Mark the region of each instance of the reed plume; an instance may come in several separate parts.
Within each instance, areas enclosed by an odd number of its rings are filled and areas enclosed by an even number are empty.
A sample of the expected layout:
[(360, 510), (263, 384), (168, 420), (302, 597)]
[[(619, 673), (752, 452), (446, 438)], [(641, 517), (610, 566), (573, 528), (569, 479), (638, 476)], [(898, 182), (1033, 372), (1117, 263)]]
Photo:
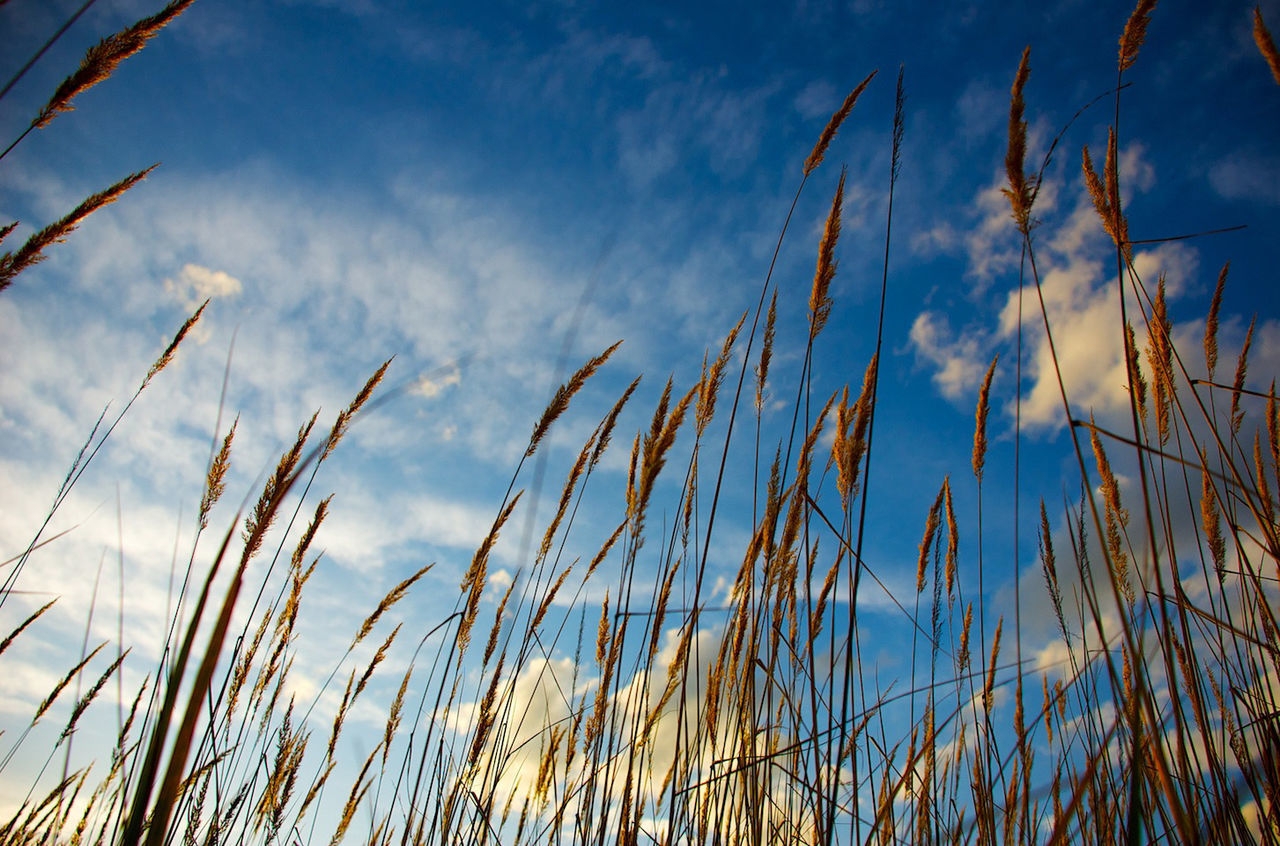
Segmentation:
[(44, 250), (53, 244), (64, 241), (86, 217), (106, 205), (110, 204), (149, 175), (158, 165), (153, 166), (130, 175), (104, 190), (90, 196), (64, 217), (36, 232), (15, 252), (7, 252), (0, 256), (0, 291), (6, 289), (17, 275), (45, 258)]
[(535, 426), (525, 453), (526, 458), (532, 456), (554, 421), (568, 408), (569, 402), (596, 370), (605, 363), (623, 341), (617, 341), (603, 352), (587, 362), (562, 385), (557, 390), (538, 422)]
[(1119, 69), (1121, 73), (1130, 68), (1136, 59), (1145, 38), (1150, 16), (1156, 5), (1156, 0), (1139, 0), (1124, 28), (1119, 44)]
[(840, 107), (833, 114), (824, 128), (815, 146), (806, 160), (803, 167), (803, 174), (806, 178), (821, 163), (830, 144), (838, 130), (877, 71), (873, 70), (846, 98)]
[(820, 244), (816, 270), (809, 303), (810, 339), (815, 338), (825, 325), (830, 315), (832, 303), (829, 293), (830, 285), (836, 272), (838, 262), (833, 256), (840, 232), (842, 204), (847, 170), (842, 168), (841, 174), (826, 222)]
[(1026, 234), (1030, 227), (1030, 217), (1034, 187), (1034, 181), (1027, 178), (1024, 163), (1026, 151), (1027, 124), (1024, 118), (1025, 107), (1023, 92), (1029, 73), (1029, 62), (1030, 46), (1024, 49), (1011, 91), (1007, 150), (1005, 164), (1009, 187), (1001, 190), (1010, 201), (1013, 217), (1020, 231)]
[(1253, 24), (1253, 36), (1256, 44), (1261, 54), (1267, 63), (1277, 84), (1280, 84), (1280, 54), (1277, 50), (1274, 40), (1265, 24), (1259, 7), (1255, 6)]
[(32, 123), (33, 128), (45, 128), (57, 114), (73, 110), (72, 103), (77, 96), (110, 76), (123, 60), (136, 53), (165, 26), (189, 7), (195, 0), (173, 0), (160, 11), (102, 40), (86, 52), (77, 71), (63, 81)]
[(386, 360), (372, 375), (346, 408), (338, 415), (326, 440), (324, 448), (317, 461), (322, 461), (330, 454), (345, 434), (351, 421), (370, 397), (373, 391), (382, 379), (394, 357)]
[(975, 477), (980, 484), (982, 480), (988, 443), (987, 438), (987, 421), (989, 410), (989, 399), (991, 383), (999, 356), (993, 358), (985, 375), (979, 391), (979, 397), (975, 413), (975, 426), (974, 445), (972, 457), (972, 467)]
[(1203, 347), (1209, 380), (1214, 378), (1218, 356), (1218, 349), (1217, 338), (1219, 322), (1219, 315), (1225, 283), (1231, 262), (1226, 262), (1220, 271), (1206, 318)]

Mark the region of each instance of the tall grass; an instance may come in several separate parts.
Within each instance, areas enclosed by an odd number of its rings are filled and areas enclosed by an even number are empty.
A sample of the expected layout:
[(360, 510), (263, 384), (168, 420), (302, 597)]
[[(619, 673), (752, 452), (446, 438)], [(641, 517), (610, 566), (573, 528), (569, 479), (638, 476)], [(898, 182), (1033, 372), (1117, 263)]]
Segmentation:
[[(310, 493), (317, 471), (370, 406), (391, 362), (378, 368), (327, 430), (305, 420), (246, 513), (215, 536), (216, 553), (197, 546), (236, 452), (236, 424), (216, 433), (181, 594), (146, 684), (124, 697), (125, 715), (99, 766), (47, 779), (0, 829), (0, 843), (447, 843), (1251, 842), (1278, 842), (1280, 667), (1274, 606), (1280, 550), (1280, 407), (1270, 375), (1248, 371), (1248, 337), (1231, 376), (1219, 376), (1217, 328), (1227, 268), (1207, 306), (1203, 352), (1177, 347), (1162, 281), (1140, 276), (1123, 203), (1119, 156), (1126, 72), (1139, 60), (1153, 3), (1140, 2), (1120, 35), (1112, 128), (1100, 168), (1086, 146), (1081, 176), (1115, 252), (1119, 310), (1113, 326), (1125, 349), (1131, 414), (1123, 432), (1096, 425), (1056, 376), (1075, 460), (1077, 501), (1038, 507), (1040, 569), (1063, 645), (1062, 665), (1047, 673), (1022, 650), (1022, 594), (1010, 609), (991, 608), (982, 505), (994, 360), (977, 395), (971, 468), (939, 480), (919, 543), (913, 595), (891, 596), (911, 628), (910, 674), (887, 685), (863, 661), (862, 584), (888, 575), (862, 555), (872, 534), (909, 528), (869, 522), (867, 505), (886, 484), (882, 440), (902, 435), (875, 427), (903, 118), (903, 76), (899, 74), (891, 143), (880, 311), (862, 384), (815, 395), (811, 364), (830, 315), (846, 173), (840, 173), (819, 247), (806, 328), (777, 324), (778, 283), (770, 266), (755, 305), (708, 355), (694, 385), (667, 384), (639, 432), (617, 432), (638, 378), (604, 412), (567, 469), (551, 520), (504, 593), (490, 577), (491, 552), (520, 506), (534, 455), (617, 347), (591, 358), (561, 386), (538, 421), (448, 613), (420, 637), (384, 709), (385, 726), (375, 747), (354, 759), (343, 730), (404, 630), (391, 622), (427, 567), (390, 589), (358, 627), (322, 689), (307, 703), (289, 692), (296, 628), (331, 500)], [(1012, 76), (1005, 191), (1024, 252), (1022, 287), (1058, 364), (1037, 254), (1036, 198), (1057, 140), (1036, 170), (1026, 164), (1029, 48)], [(38, 129), (188, 5), (177, 2), (95, 48), (27, 129)], [(722, 548), (726, 467), (754, 467), (749, 539), (726, 594), (707, 583), (710, 552)], [(123, 643), (103, 670), (100, 646), (73, 665), (34, 710), (32, 727), (84, 677), (50, 761), (130, 656)], [(14, 609), (19, 583), (41, 554), (48, 520), (7, 567), (0, 593), (4, 652), (16, 639), (39, 636), (49, 604), (27, 615)], [(146, 174), (134, 174), (0, 257), (1, 290), (85, 218)], [(800, 170), (796, 199), (805, 189), (874, 73), (844, 100)], [(130, 406), (93, 429), (55, 499), (50, 519)], [(599, 462), (616, 440), (629, 455), (624, 489), (604, 495)], [(596, 537), (575, 520), (584, 499), (618, 501), (614, 522)], [(795, 383), (777, 383), (769, 363), (781, 344), (803, 345), (803, 365)], [(162, 373), (205, 306), (200, 306), (141, 382), (138, 394)], [(765, 393), (785, 402), (790, 429), (775, 437), (763, 414)], [(1263, 59), (1277, 72), (1275, 47), (1259, 13), (1254, 32)], [(972, 498), (977, 525), (959, 525), (954, 502)], [(322, 694), (342, 690), (331, 719), (316, 714)], [(1123, 495), (1115, 467), (1137, 480), (1137, 494)], [(977, 561), (977, 584), (965, 584), (961, 556)], [(599, 606), (582, 598), (601, 581), (606, 594)], [(7, 768), (26, 733), (4, 743)], [(1202, 354), (1208, 378), (1192, 378)]]

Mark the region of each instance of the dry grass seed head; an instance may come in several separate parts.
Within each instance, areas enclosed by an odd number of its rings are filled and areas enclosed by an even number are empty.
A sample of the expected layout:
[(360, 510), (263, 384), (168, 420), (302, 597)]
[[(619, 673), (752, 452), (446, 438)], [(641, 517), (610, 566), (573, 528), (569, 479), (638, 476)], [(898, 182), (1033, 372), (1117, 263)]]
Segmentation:
[(948, 477), (944, 483), (945, 497), (945, 513), (947, 522), (948, 542), (945, 573), (946, 581), (946, 589), (949, 605), (954, 600), (953, 589), (958, 566), (958, 526), (953, 504), (953, 499)]
[(827, 573), (819, 593), (818, 599), (811, 617), (809, 627), (811, 632), (808, 634), (811, 652), (818, 634), (822, 628), (827, 603), (835, 585), (840, 568), (841, 561), (838, 557)]
[(38, 707), (32, 721), (33, 726), (45, 714), (65, 688), (94, 657), (107, 645), (105, 641), (74, 666), (54, 687)]
[(326, 760), (333, 762), (333, 755), (336, 745), (337, 739), (341, 732), (347, 709), (350, 705), (352, 688), (355, 681), (355, 673), (354, 668), (350, 673), (339, 708), (336, 714), (326, 752)]
[(523, 491), (516, 494), (497, 517), (490, 531), (478, 548), (460, 586), (467, 595), (457, 635), (457, 642), (461, 651), (465, 650), (470, 641), (470, 632), (475, 620), (487, 578), (488, 561), (493, 545), (497, 542), (501, 529), (505, 524), (519, 501)]
[(1254, 40), (1260, 52), (1266, 61), (1276, 82), (1280, 85), (1280, 55), (1269, 31), (1265, 24), (1259, 7), (1254, 7), (1253, 34)]
[(1110, 215), (1109, 230), (1115, 242), (1123, 251), (1127, 260), (1132, 261), (1131, 247), (1128, 237), (1127, 220), (1123, 213), (1119, 185), (1118, 168), (1119, 164), (1118, 137), (1115, 128), (1110, 126), (1108, 136), (1107, 156), (1104, 166), (1105, 187)]
[(847, 170), (842, 168), (839, 181), (823, 231), (809, 304), (810, 328), (810, 340), (817, 336), (829, 318), (832, 307), (832, 300), (829, 294), (830, 285), (837, 270), (838, 263), (833, 254), (840, 235), (842, 204)]
[(376, 652), (362, 675), (348, 704), (352, 704), (363, 692), (376, 669), (384, 659), (388, 650), (404, 624), (398, 624), (388, 636)]
[(139, 390), (143, 389), (150, 383), (151, 379), (167, 366), (172, 360), (178, 348), (190, 330), (201, 317), (210, 300), (206, 299), (188, 319), (182, 325), (168, 346), (150, 368), (143, 380)]
[(1174, 399), (1176, 388), (1173, 376), (1173, 370), (1171, 332), (1172, 328), (1168, 318), (1165, 275), (1160, 273), (1156, 298), (1153, 303), (1148, 352), (1152, 370), (1158, 434), (1162, 444), (1167, 443), (1170, 433), (1169, 426), (1171, 405)]
[(568, 509), (574, 491), (586, 468), (597, 437), (598, 432), (593, 432), (580, 451), (562, 489), (554, 517), (548, 524), (539, 548), (538, 561), (545, 559), (551, 548), (556, 533)]
[[(274, 609), (269, 607), (262, 614), (257, 628), (247, 647), (236, 662), (226, 697), (224, 711), (226, 721), (228, 726), (236, 709), (240, 693), (249, 673), (252, 664), (273, 615)], [(260, 687), (265, 687), (266, 682), (259, 678), (251, 697), (255, 699)]]
[(695, 411), (696, 435), (701, 436), (714, 415), (716, 400), (722, 384), (726, 367), (734, 344), (747, 315), (746, 311), (726, 337), (719, 354), (710, 369), (709, 373), (705, 373), (701, 383)]
[(771, 361), (775, 333), (777, 294), (776, 287), (772, 295), (766, 319), (766, 325), (759, 362), (755, 370), (756, 380), (755, 403), (757, 414), (763, 411), (768, 372)]
[(999, 356), (993, 358), (985, 375), (979, 391), (979, 397), (975, 413), (975, 426), (974, 447), (972, 461), (973, 472), (978, 482), (982, 481), (988, 443), (986, 430), (989, 411), (989, 399), (991, 383)]
[(1135, 60), (1145, 37), (1150, 15), (1156, 5), (1156, 0), (1139, 0), (1124, 29), (1119, 44), (1119, 71), (1123, 72), (1131, 67)]
[(489, 733), (494, 723), (494, 704), (498, 687), (501, 682), (505, 659), (505, 654), (499, 656), (498, 662), (491, 677), (490, 683), (480, 703), (477, 726), (467, 759), (467, 765), (472, 767), (476, 764), (483, 749)]
[(334, 495), (327, 496), (318, 503), (311, 520), (304, 531), (291, 556), (291, 568), (301, 575), (301, 565), (319, 527), (327, 515), (328, 507)]
[(404, 674), (395, 696), (389, 709), (388, 716), (384, 729), (383, 742), (383, 762), (384, 769), (393, 738), (401, 723), (403, 704), (411, 677), (416, 666), (411, 662)]
[(641, 381), (642, 376), (637, 376), (623, 393), (602, 422), (596, 442), (589, 464), (588, 469), (594, 469), (602, 457), (610, 442), (619, 415), (631, 397)]
[(209, 512), (225, 490), (225, 478), (229, 465), (231, 445), (238, 425), (238, 414), (223, 440), (220, 448), (211, 462), (206, 477), (204, 489), (199, 508), (198, 519), (201, 530), (207, 528)]
[(801, 448), (796, 468), (796, 478), (791, 489), (790, 505), (783, 529), (780, 545), (784, 558), (788, 557), (798, 536), (808, 500), (808, 485), (813, 449), (823, 429), (826, 417), (835, 401), (836, 393), (833, 393), (818, 415)]
[(243, 534), (245, 545), (242, 560), (247, 562), (259, 551), (266, 532), (275, 518), (280, 500), (286, 492), (289, 479), (301, 456), (303, 447), (313, 427), (318, 415), (318, 410), (299, 431), (292, 446), (283, 453), (274, 471), (265, 485), (263, 491), (250, 514), (246, 519)]
[(1105, 500), (1106, 545), (1115, 578), (1119, 588), (1131, 604), (1135, 599), (1135, 593), (1129, 579), (1128, 556), (1124, 549), (1122, 533), (1130, 518), (1127, 510), (1122, 506), (1118, 482), (1112, 470), (1091, 415), (1090, 424), (1091, 443), (1101, 480), (1100, 486)]
[(602, 605), (601, 617), (598, 626), (595, 656), (598, 666), (603, 667), (605, 663), (606, 653), (610, 639), (609, 606), (609, 594), (607, 589)]
[(1277, 399), (1275, 380), (1271, 382), (1267, 400), (1266, 415), (1266, 422), (1268, 433), (1269, 445), (1273, 466), (1280, 474), (1280, 403)]
[(595, 571), (621, 536), (627, 525), (625, 518), (613, 532), (593, 558), (588, 568), (584, 577), (584, 581), (592, 576)]
[(365, 780), (372, 761), (381, 750), (381, 742), (372, 751), (364, 763), (352, 787), (331, 843), (335, 846), (340, 843), (352, 821), (356, 810), (372, 783)]
[(1268, 522), (1275, 524), (1274, 506), (1267, 479), (1267, 473), (1261, 445), (1261, 432), (1255, 430), (1254, 459), (1257, 488), (1262, 514)]
[(1203, 452), (1201, 456), (1202, 476), (1202, 489), (1200, 501), (1201, 517), (1215, 571), (1220, 581), (1224, 578), (1225, 566), (1225, 541), (1221, 528), (1216, 495), (1211, 474)]
[(1230, 423), (1232, 434), (1238, 434), (1244, 415), (1238, 404), (1247, 374), (1247, 361), (1250, 350), (1256, 322), (1256, 314), (1251, 322), (1246, 334), (1238, 360), (1233, 383), (1230, 412)]
[[(634, 517), (637, 536), (643, 525), (643, 517), (658, 477), (665, 464), (666, 455), (672, 446), (692, 400), (700, 389), (700, 384), (696, 384), (680, 399), (665, 418), (661, 420), (656, 416), (643, 450), (644, 454), (637, 491)], [(664, 400), (669, 397), (670, 381), (664, 396)], [(665, 409), (664, 401), (659, 409)]]
[(525, 454), (526, 458), (532, 456), (554, 421), (567, 409), (571, 399), (600, 366), (605, 363), (623, 341), (618, 341), (597, 356), (589, 360), (571, 376), (569, 380), (559, 387), (533, 431)]
[(972, 619), (972, 602), (969, 602), (966, 606), (962, 627), (960, 643), (956, 661), (958, 671), (962, 672), (967, 668), (970, 658), (969, 644)]
[(1002, 633), (1003, 615), (998, 620), (994, 635), (992, 648), (982, 695), (984, 708), (989, 714), (993, 706), (993, 693)]
[(815, 146), (806, 160), (803, 167), (803, 173), (806, 177), (822, 162), (826, 151), (841, 125), (877, 71), (873, 70), (846, 98), (840, 107), (833, 114), (824, 128)]
[(529, 631), (532, 632), (538, 628), (551, 606), (556, 596), (568, 575), (573, 570), (573, 564), (562, 571), (558, 578), (545, 597), (536, 612), (529, 626)]
[(1025, 164), (1027, 124), (1024, 118), (1025, 107), (1023, 92), (1029, 73), (1029, 62), (1030, 46), (1024, 49), (1011, 91), (1007, 149), (1005, 165), (1009, 187), (1001, 190), (1010, 201), (1012, 215), (1020, 230), (1025, 234), (1029, 230), (1033, 188), (1032, 181), (1028, 180), (1025, 171)]
[(391, 589), (383, 598), (373, 612), (362, 623), (352, 643), (351, 648), (359, 644), (371, 631), (383, 614), (399, 602), (419, 579), (434, 567), (434, 562), (423, 567)]
[(1138, 414), (1144, 429), (1147, 425), (1147, 384), (1141, 369), (1136, 345), (1135, 334), (1131, 323), (1125, 323), (1125, 348), (1126, 366), (1130, 390), (1138, 409)]
[(116, 673), (132, 649), (127, 649), (120, 653), (107, 669), (103, 672), (91, 687), (88, 692), (77, 701), (67, 722), (60, 735), (59, 743), (74, 733), (77, 722), (91, 703), (96, 699), (105, 683)]
[(349, 405), (338, 416), (335, 421), (318, 460), (323, 461), (333, 450), (345, 434), (351, 421), (370, 397), (373, 391), (380, 382), (393, 359), (388, 359), (376, 370)]
[(1094, 166), (1089, 150), (1088, 145), (1084, 145), (1082, 151), (1082, 170), (1088, 193), (1096, 211), (1110, 235), (1111, 233), (1111, 215), (1106, 190)]
[(499, 603), (495, 613), (495, 618), (488, 637), (482, 659), (482, 666), (487, 666), (494, 652), (502, 628), (505, 609), (519, 578), (512, 580)]
[(1218, 356), (1217, 336), (1219, 323), (1219, 314), (1225, 283), (1229, 270), (1230, 262), (1226, 262), (1221, 269), (1210, 304), (1206, 320), (1204, 339), (1204, 347), (1207, 372), (1211, 381), (1214, 377)]
[(18, 274), (44, 259), (44, 249), (53, 244), (65, 240), (87, 216), (100, 208), (113, 202), (148, 175), (158, 165), (154, 165), (146, 170), (132, 174), (104, 190), (88, 197), (66, 216), (36, 232), (14, 253), (7, 252), (0, 256), (0, 292), (8, 287)]
[(940, 523), (940, 513), (949, 483), (949, 478), (944, 480), (943, 486), (939, 490), (936, 498), (928, 513), (924, 534), (919, 546), (919, 554), (916, 577), (916, 585), (917, 593), (923, 592), (924, 587), (928, 560)]
[(2, 654), (19, 635), (57, 602), (56, 598), (51, 600), (29, 616), (20, 624), (2, 641), (0, 641), (0, 654)]
[(156, 14), (141, 20), (129, 27), (104, 39), (87, 51), (77, 71), (63, 81), (32, 123), (34, 128), (42, 128), (48, 125), (56, 115), (73, 109), (72, 102), (75, 97), (109, 77), (122, 61), (137, 52), (166, 25), (184, 11), (195, 0), (174, 0)]

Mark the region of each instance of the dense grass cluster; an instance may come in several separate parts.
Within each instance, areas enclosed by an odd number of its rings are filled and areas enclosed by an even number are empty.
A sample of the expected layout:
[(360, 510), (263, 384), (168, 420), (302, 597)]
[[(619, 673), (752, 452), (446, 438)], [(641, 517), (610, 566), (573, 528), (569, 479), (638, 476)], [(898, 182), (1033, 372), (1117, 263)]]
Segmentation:
[[(381, 739), (341, 782), (344, 726), (403, 629), (390, 623), (426, 567), (392, 588), (359, 626), (328, 682), (343, 693), (331, 722), (289, 692), (296, 627), (330, 500), (310, 493), (317, 471), (374, 398), (389, 365), (380, 367), (328, 429), (306, 420), (243, 518), (188, 555), (187, 580), (148, 683), (125, 697), (122, 730), (95, 767), (44, 781), (12, 818), (0, 822), (0, 843), (449, 843), (1207, 842), (1278, 842), (1280, 655), (1274, 606), (1280, 551), (1280, 403), (1273, 383), (1248, 372), (1249, 337), (1229, 378), (1218, 361), (1217, 327), (1227, 268), (1207, 306), (1203, 350), (1178, 349), (1167, 314), (1164, 280), (1140, 277), (1122, 203), (1118, 132), (1113, 128), (1099, 167), (1085, 148), (1082, 174), (1101, 226), (1114, 241), (1132, 425), (1109, 432), (1082, 413), (1057, 377), (1076, 461), (1078, 501), (1039, 509), (1042, 576), (1063, 642), (1062, 665), (1049, 675), (1022, 654), (1018, 621), (985, 608), (986, 587), (959, 578), (962, 534), (983, 575), (982, 498), (993, 361), (976, 399), (972, 479), (944, 478), (926, 515), (913, 595), (894, 597), (911, 626), (911, 675), (888, 686), (866, 671), (857, 597), (864, 582), (880, 577), (862, 553), (869, 532), (905, 529), (867, 523), (867, 500), (876, 493), (876, 419), (884, 297), (864, 381), (829, 397), (812, 392), (811, 362), (829, 317), (846, 175), (841, 173), (819, 247), (798, 381), (780, 385), (769, 370), (775, 344), (790, 343), (776, 319), (778, 290), (770, 270), (755, 305), (708, 355), (693, 386), (666, 385), (646, 427), (630, 436), (614, 431), (640, 380), (617, 397), (569, 465), (552, 517), (505, 592), (490, 582), (490, 554), (521, 502), (530, 460), (616, 345), (588, 361), (562, 385), (539, 420), (448, 614), (422, 635), (390, 702)], [(1028, 309), (1039, 309), (1052, 351), (1054, 329), (1040, 293), (1035, 205), (1045, 166), (1028, 168), (1024, 89), (1031, 68), (1029, 49), (1015, 71), (1009, 112), (1006, 197), (1022, 239)], [(707, 575), (729, 464), (754, 468), (750, 533), (725, 606)], [(43, 127), (190, 4), (185, 0), (101, 43), (27, 130)], [(616, 439), (630, 453), (622, 509), (602, 537), (584, 537), (574, 520), (603, 456)], [(88, 651), (36, 708), (33, 726), (85, 675), (58, 744), (65, 742), (129, 657), (124, 643), (113, 662)], [(19, 613), (18, 586), (27, 567), (38, 567), (45, 527), (35, 528), (28, 548), (7, 564), (0, 587), (0, 651), (38, 632), (51, 605)], [(0, 292), (83, 219), (146, 176), (133, 174), (0, 256)], [(197, 516), (200, 541), (235, 452), (236, 425), (217, 433)], [(1119, 118), (1125, 73), (1138, 58), (1154, 2), (1140, 2), (1122, 31), (1113, 101)], [(92, 431), (49, 513), (50, 520), (129, 406)], [(797, 199), (873, 73), (840, 106), (802, 167)], [(166, 367), (205, 306), (200, 306), (142, 380), (139, 393)], [(788, 429), (775, 436), (762, 417), (766, 393), (787, 402)], [(903, 128), (900, 75), (888, 188), (890, 217)], [(1280, 58), (1259, 14), (1255, 40), (1280, 84)], [(956, 498), (975, 497), (978, 525), (958, 526)], [(1113, 463), (1137, 481), (1139, 495), (1123, 500)], [(603, 604), (583, 600), (588, 582), (608, 581)], [(1203, 355), (1209, 379), (1191, 378), (1192, 358)]]

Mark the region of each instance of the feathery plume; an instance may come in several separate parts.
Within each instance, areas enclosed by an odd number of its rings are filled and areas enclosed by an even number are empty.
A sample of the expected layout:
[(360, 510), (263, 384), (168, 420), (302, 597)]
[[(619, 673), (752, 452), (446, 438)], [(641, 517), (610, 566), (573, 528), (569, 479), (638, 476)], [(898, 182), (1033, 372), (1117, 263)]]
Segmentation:
[(986, 452), (988, 444), (986, 430), (989, 407), (989, 397), (991, 382), (999, 356), (997, 354), (993, 359), (984, 377), (979, 393), (979, 397), (975, 414), (975, 426), (974, 447), (972, 461), (973, 472), (978, 482), (982, 481)]
[(114, 201), (152, 172), (159, 165), (154, 165), (146, 169), (130, 175), (106, 189), (90, 196), (64, 217), (36, 232), (15, 252), (6, 252), (0, 256), (0, 292), (8, 287), (17, 275), (45, 258), (43, 251), (50, 245), (64, 241), (89, 214)]
[(1130, 68), (1134, 62), (1145, 37), (1150, 15), (1156, 5), (1156, 0), (1139, 0), (1126, 24), (1119, 43), (1119, 70), (1122, 72)]
[(104, 39), (87, 51), (78, 69), (61, 83), (32, 124), (32, 128), (44, 128), (56, 115), (73, 109), (72, 101), (80, 94), (109, 77), (122, 61), (137, 52), (166, 25), (189, 7), (194, 0), (174, 0), (156, 14), (141, 20), (129, 27)]
[(393, 359), (389, 358), (376, 370), (349, 405), (337, 416), (318, 461), (323, 461), (332, 451), (345, 434), (351, 420), (370, 397), (373, 391), (382, 378)]
[(352, 649), (363, 640), (372, 630), (382, 615), (404, 597), (413, 584), (434, 567), (434, 562), (423, 567), (391, 589), (384, 597), (375, 609), (363, 622), (352, 644)]
[(820, 243), (819, 253), (809, 305), (811, 341), (820, 332), (828, 319), (832, 308), (832, 301), (829, 295), (829, 289), (837, 268), (838, 262), (834, 257), (834, 250), (840, 234), (842, 204), (847, 171), (843, 167)]
[(46, 612), (50, 607), (58, 601), (55, 597), (44, 605), (28, 617), (7, 636), (0, 643), (0, 654), (2, 654), (17, 637), (31, 624)]
[(873, 70), (846, 98), (841, 106), (831, 117), (820, 136), (818, 141), (803, 165), (803, 173), (806, 177), (822, 162), (826, 151), (840, 126), (847, 117), (856, 102), (877, 72)]
[(731, 351), (747, 315), (745, 311), (738, 322), (726, 337), (719, 354), (709, 370), (701, 381), (695, 411), (695, 429), (697, 436), (701, 436), (714, 415), (716, 400), (723, 381), (725, 371)]
[(621, 345), (622, 341), (617, 341), (603, 352), (587, 362), (571, 376), (569, 380), (558, 388), (532, 433), (525, 454), (526, 458), (532, 456), (552, 424), (567, 408), (571, 399), (600, 366), (604, 364), (617, 348)]
[(1239, 409), (1239, 402), (1247, 373), (1247, 361), (1252, 341), (1256, 320), (1256, 314), (1250, 324), (1238, 360), (1233, 385), (1230, 412), (1230, 424), (1233, 433), (1238, 433), (1243, 420), (1244, 413)]
[(953, 499), (948, 477), (944, 482), (945, 496), (945, 514), (947, 523), (948, 543), (945, 572), (946, 588), (949, 606), (954, 599), (953, 588), (958, 566), (958, 526), (953, 504)]
[(998, 659), (1001, 641), (1003, 622), (1002, 615), (998, 620), (994, 635), (988, 668), (982, 694), (984, 709), (989, 713), (993, 706), (993, 692)]
[(916, 584), (917, 594), (924, 589), (926, 570), (930, 552), (940, 524), (940, 513), (946, 492), (949, 486), (949, 479), (945, 479), (927, 516), (925, 531), (919, 547), (919, 555), (916, 578)]
[(284, 452), (245, 523), (243, 537), (246, 545), (241, 559), (246, 562), (254, 556), (260, 548), (266, 532), (276, 517), (278, 502), (284, 495), (292, 473), (301, 457), (303, 447), (314, 425), (318, 413), (317, 411), (299, 431), (292, 446)]
[(1253, 35), (1256, 45), (1267, 63), (1278, 85), (1280, 83), (1280, 57), (1273, 39), (1263, 20), (1259, 7), (1255, 6), (1254, 14)]
[(1208, 375), (1211, 381), (1214, 377), (1218, 356), (1217, 336), (1219, 323), (1219, 314), (1225, 282), (1229, 271), (1230, 261), (1224, 264), (1219, 274), (1206, 319), (1204, 338), (1204, 345), (1205, 357)]
[(40, 704), (33, 719), (32, 724), (36, 723), (47, 711), (65, 688), (78, 673), (106, 646), (105, 641), (96, 648), (72, 668), (52, 690)]
[(593, 452), (588, 467), (588, 471), (595, 468), (608, 446), (619, 415), (631, 397), (641, 381), (642, 376), (637, 376), (623, 393), (602, 422)]
[(1020, 231), (1026, 234), (1029, 229), (1033, 184), (1027, 179), (1024, 167), (1026, 147), (1027, 124), (1024, 118), (1025, 106), (1023, 92), (1029, 73), (1029, 62), (1030, 46), (1024, 49), (1011, 91), (1011, 96), (1008, 131), (1008, 144), (1005, 163), (1009, 187), (1001, 190), (1010, 201), (1013, 217)]
[(139, 390), (146, 387), (154, 376), (166, 367), (172, 360), (178, 348), (190, 330), (199, 319), (210, 301), (206, 299), (199, 307), (182, 325), (168, 346), (160, 356), (153, 364), (144, 378)]
[(224, 438), (221, 447), (210, 464), (206, 477), (205, 485), (198, 512), (198, 520), (201, 530), (206, 529), (208, 525), (208, 514), (225, 490), (225, 476), (229, 466), (229, 453), (238, 423), (238, 414), (231, 427)]
[(758, 414), (763, 411), (765, 387), (769, 368), (771, 361), (775, 330), (777, 294), (777, 289), (775, 288), (771, 298), (770, 306), (767, 313), (766, 325), (759, 362), (755, 370), (756, 380), (755, 405)]
[(1166, 286), (1165, 274), (1161, 273), (1158, 282), (1157, 294), (1153, 304), (1149, 337), (1148, 356), (1152, 371), (1152, 384), (1155, 403), (1157, 428), (1160, 444), (1167, 443), (1170, 433), (1169, 426), (1171, 405), (1174, 399), (1176, 388), (1173, 378), (1171, 332), (1172, 328), (1167, 315)]

